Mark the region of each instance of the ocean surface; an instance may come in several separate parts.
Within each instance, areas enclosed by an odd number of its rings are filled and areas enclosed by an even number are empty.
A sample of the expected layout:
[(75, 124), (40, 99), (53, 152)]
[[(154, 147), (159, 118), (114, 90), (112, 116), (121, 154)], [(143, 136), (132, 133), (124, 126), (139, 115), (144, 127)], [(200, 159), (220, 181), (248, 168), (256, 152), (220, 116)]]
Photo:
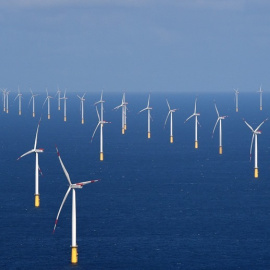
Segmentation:
[[(151, 140), (147, 139), (147, 112), (137, 113), (147, 105), (148, 93), (140, 94), (125, 93), (128, 104), (126, 135), (121, 135), (121, 109), (114, 112), (113, 108), (121, 103), (122, 93), (104, 93), (105, 105), (104, 119), (113, 123), (104, 126), (104, 162), (99, 162), (99, 131), (91, 144), (91, 137), (97, 123), (97, 117), (93, 103), (99, 100), (101, 93), (87, 93), (85, 97), (85, 124), (81, 126), (80, 102), (75, 93), (67, 93), (67, 122), (63, 122), (63, 106), (58, 112), (56, 97), (51, 103), (51, 120), (47, 120), (47, 107), (42, 108), (46, 93), (36, 98), (36, 117), (32, 118), (32, 106), (28, 107), (30, 93), (23, 94), (22, 116), (18, 116), (18, 105), (15, 92), (10, 94), (9, 114), (4, 113), (1, 105), (0, 160), (1, 187), (0, 204), (0, 233), (1, 237), (0, 258), (0, 269), (254, 269), (270, 269), (270, 120), (261, 127), (262, 134), (258, 136), (259, 179), (254, 179), (254, 157), (249, 161), (249, 152), (252, 134), (244, 122), (243, 118), (255, 128), (270, 114), (270, 94), (263, 93), (263, 110), (259, 111), (259, 95), (255, 93), (239, 93), (239, 112), (235, 113), (234, 93), (198, 95), (197, 110), (201, 114), (199, 121), (201, 125), (198, 129), (199, 150), (194, 149), (194, 118), (184, 124), (185, 119), (193, 113), (196, 94), (152, 93), (150, 103), (152, 109)], [(70, 264), (71, 244), (71, 193), (62, 210), (55, 233), (52, 233), (56, 215), (67, 189), (68, 184), (56, 154), (55, 145), (59, 148), (60, 154), (73, 182), (102, 179), (77, 191), (77, 226), (78, 264), (74, 266)], [(40, 178), (40, 208), (34, 208), (34, 179), (35, 155), (29, 155), (17, 161), (19, 156), (33, 148), (37, 124), (42, 114), (37, 147), (46, 149), (44, 153), (39, 155), (39, 164), (44, 176)], [(218, 127), (213, 139), (211, 135), (217, 117), (214, 105), (214, 99), (221, 115), (229, 115), (223, 122), (223, 155), (218, 155)], [(164, 123), (168, 110), (165, 98), (170, 102), (171, 108), (180, 108), (173, 114), (174, 126), (174, 144), (169, 144), (169, 121), (164, 129)]]

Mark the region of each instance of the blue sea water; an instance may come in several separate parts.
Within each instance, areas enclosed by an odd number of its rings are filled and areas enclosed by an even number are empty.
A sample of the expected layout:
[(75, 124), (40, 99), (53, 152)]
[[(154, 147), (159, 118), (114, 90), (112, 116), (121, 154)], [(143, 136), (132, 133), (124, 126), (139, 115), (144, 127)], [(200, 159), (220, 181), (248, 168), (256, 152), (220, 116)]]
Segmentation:
[[(199, 149), (194, 149), (194, 118), (184, 124), (185, 119), (194, 112), (195, 94), (152, 94), (150, 103), (152, 107), (151, 140), (147, 140), (147, 116), (145, 112), (138, 114), (139, 110), (146, 107), (148, 95), (127, 93), (126, 98), (128, 105), (126, 135), (121, 135), (121, 111), (112, 111), (121, 101), (121, 93), (104, 93), (104, 120), (113, 122), (104, 126), (104, 162), (99, 162), (99, 133), (90, 141), (97, 122), (97, 117), (93, 103), (99, 99), (100, 93), (87, 93), (85, 105), (85, 125), (80, 124), (80, 105), (75, 93), (68, 93), (67, 110), (67, 122), (63, 122), (63, 109), (58, 112), (56, 99), (51, 104), (51, 120), (47, 120), (46, 107), (41, 108), (46, 95), (36, 98), (36, 118), (32, 118), (31, 110), (28, 106), (28, 95), (24, 95), (22, 116), (18, 116), (18, 103), (11, 101), (9, 114), (1, 113), (0, 154), (1, 194), (0, 198), (1, 216), (0, 229), (2, 243), (0, 249), (0, 269), (270, 269), (270, 139), (270, 121), (261, 126), (262, 134), (258, 136), (259, 167), (259, 180), (253, 177), (254, 160), (249, 161), (249, 151), (252, 134), (243, 121), (243, 117), (255, 128), (270, 114), (270, 94), (264, 94), (263, 111), (259, 111), (259, 96), (255, 93), (239, 93), (239, 112), (235, 113), (234, 94), (202, 94), (198, 95), (197, 110), (201, 114), (199, 121), (201, 125), (198, 129)], [(67, 199), (60, 216), (56, 233), (52, 234), (55, 219), (68, 185), (56, 154), (55, 143), (73, 182), (101, 179), (101, 181), (87, 186), (77, 192), (77, 238), (79, 262), (76, 266), (70, 264), (71, 226), (71, 196)], [(39, 157), (39, 163), (44, 176), (40, 178), (40, 208), (34, 208), (34, 154), (16, 161), (20, 155), (33, 148), (37, 124), (41, 113), (42, 117), (37, 147), (46, 149)], [(217, 117), (213, 102), (215, 98), (220, 114), (230, 116), (223, 121), (223, 155), (218, 155), (218, 129), (212, 140), (211, 135)], [(174, 115), (174, 144), (169, 144), (169, 124), (164, 128), (164, 123), (168, 110), (165, 99), (169, 100), (171, 107), (180, 109)]]

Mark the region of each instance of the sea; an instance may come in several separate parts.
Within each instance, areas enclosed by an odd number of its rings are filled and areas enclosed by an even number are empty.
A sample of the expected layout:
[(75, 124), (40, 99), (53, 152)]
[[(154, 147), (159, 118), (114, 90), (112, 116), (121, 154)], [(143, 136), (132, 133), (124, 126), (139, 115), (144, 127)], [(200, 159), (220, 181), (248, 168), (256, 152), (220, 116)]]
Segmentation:
[[(91, 144), (91, 138), (98, 121), (94, 103), (100, 99), (100, 92), (85, 94), (85, 124), (81, 125), (80, 101), (75, 93), (67, 92), (67, 122), (63, 121), (63, 102), (60, 111), (57, 110), (57, 98), (51, 99), (51, 119), (47, 120), (47, 105), (42, 106), (46, 96), (45, 92), (36, 97), (36, 117), (32, 118), (32, 105), (28, 106), (31, 93), (23, 93), (22, 116), (18, 116), (18, 100), (14, 101), (16, 92), (9, 94), (9, 113), (4, 113), (1, 102), (0, 163), (1, 186), (0, 203), (0, 269), (193, 269), (270, 269), (270, 121), (266, 121), (261, 127), (262, 134), (258, 136), (258, 153), (259, 179), (254, 179), (254, 155), (250, 158), (251, 131), (244, 122), (243, 117), (254, 129), (270, 115), (270, 93), (263, 93), (263, 111), (259, 110), (259, 93), (239, 93), (239, 112), (235, 111), (234, 92), (222, 93), (151, 93), (151, 139), (147, 139), (147, 113), (139, 111), (147, 106), (148, 93), (125, 93), (128, 104), (126, 135), (121, 135), (121, 110), (112, 109), (121, 104), (122, 92), (110, 93), (105, 91), (103, 95), (104, 101), (104, 120), (112, 123), (104, 125), (104, 162), (99, 161), (99, 129)], [(73, 183), (97, 179), (101, 180), (77, 190), (77, 227), (78, 265), (71, 265), (71, 192), (62, 210), (56, 230), (53, 235), (54, 223), (61, 203), (68, 188), (68, 183), (58, 159), (54, 145), (58, 147), (61, 157)], [(40, 208), (34, 208), (35, 155), (29, 155), (17, 160), (19, 156), (33, 148), (36, 130), (41, 116), (37, 147), (46, 149), (39, 156), (39, 164), (43, 174), (40, 178)], [(223, 135), (223, 154), (219, 155), (218, 126), (212, 139), (212, 132), (217, 118), (214, 101), (221, 115), (229, 116), (222, 121)], [(200, 124), (198, 131), (199, 149), (194, 149), (194, 117), (184, 124), (185, 119), (194, 112), (194, 103), (196, 98)], [(173, 115), (174, 144), (170, 144), (169, 123), (163, 128), (168, 111), (166, 97), (172, 108), (179, 108)]]

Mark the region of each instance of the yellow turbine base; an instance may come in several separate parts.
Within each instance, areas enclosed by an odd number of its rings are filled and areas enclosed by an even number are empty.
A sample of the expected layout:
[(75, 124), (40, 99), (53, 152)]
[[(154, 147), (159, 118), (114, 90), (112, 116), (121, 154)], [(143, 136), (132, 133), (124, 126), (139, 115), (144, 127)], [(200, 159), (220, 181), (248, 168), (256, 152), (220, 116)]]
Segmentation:
[(122, 128), (122, 134), (125, 134), (125, 130), (126, 129)]
[(124, 130), (127, 130), (127, 126), (128, 125), (124, 124)]
[(71, 247), (71, 263), (73, 264), (77, 264), (78, 262), (78, 254), (77, 247)]
[(198, 149), (198, 141), (195, 141), (195, 149)]
[(6, 113), (8, 113), (8, 109), (7, 108)]
[(35, 197), (35, 207), (39, 207), (40, 205), (40, 199), (39, 194), (36, 194)]
[(50, 119), (50, 114), (48, 114), (48, 119)]
[(35, 117), (35, 113), (33, 111), (33, 117)]
[(258, 172), (258, 168), (254, 168), (254, 178), (258, 178), (258, 174), (260, 174)]
[(84, 120), (83, 118), (81, 123), (84, 124)]
[(104, 161), (102, 160), (104, 159), (103, 152), (100, 152), (100, 161)]
[(65, 115), (64, 119), (65, 123), (67, 121), (66, 117)]
[(260, 106), (260, 110), (262, 110), (262, 106)]
[(151, 133), (149, 131), (148, 133), (148, 139), (152, 138), (151, 137)]
[(60, 110), (60, 107), (58, 107), (58, 110)]
[(19, 111), (19, 115), (21, 115), (21, 111)]
[(238, 108), (236, 108), (236, 112), (238, 112)]
[(222, 146), (219, 146), (219, 154), (221, 155), (223, 152)]
[(170, 143), (173, 143), (173, 136), (170, 136)]

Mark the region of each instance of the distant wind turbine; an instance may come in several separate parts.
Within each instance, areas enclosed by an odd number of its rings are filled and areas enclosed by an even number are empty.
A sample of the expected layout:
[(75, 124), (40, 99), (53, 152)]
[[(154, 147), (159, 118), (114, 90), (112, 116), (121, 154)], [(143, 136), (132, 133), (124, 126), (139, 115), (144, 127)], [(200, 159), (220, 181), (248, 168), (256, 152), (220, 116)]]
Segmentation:
[(251, 161), (252, 152), (253, 140), (254, 142), (254, 177), (257, 178), (258, 178), (259, 173), (258, 170), (258, 152), (257, 139), (257, 135), (262, 133), (261, 132), (259, 129), (268, 119), (268, 118), (264, 120), (255, 130), (243, 119), (247, 126), (249, 127), (253, 134), (252, 137), (250, 149), (250, 159)]
[(86, 93), (83, 93), (85, 94), (81, 97), (78, 95), (77, 95), (80, 100), (80, 105), (82, 116), (82, 118), (81, 123), (84, 124), (84, 101), (85, 101), (84, 97)]
[(33, 153), (35, 153), (36, 158), (35, 165), (35, 207), (39, 207), (40, 205), (39, 188), (39, 167), (38, 154), (44, 152), (44, 149), (38, 149), (37, 146), (38, 133), (41, 120), (41, 118), (38, 124), (35, 138), (34, 147), (33, 149), (27, 152), (20, 156), (17, 160), (18, 160), (27, 155)]
[(150, 93), (148, 99), (147, 107), (139, 111), (139, 113), (143, 112), (143, 111), (147, 110), (148, 114), (148, 139), (152, 138), (151, 137), (150, 124), (151, 115), (150, 112), (152, 109), (153, 108), (149, 106), (150, 104)]
[(194, 113), (186, 119), (184, 123), (185, 123), (194, 116), (195, 118), (195, 149), (199, 148), (198, 147), (198, 140), (197, 131), (197, 127), (199, 122), (198, 121), (198, 116), (200, 116), (200, 113), (197, 113), (196, 109), (197, 97), (195, 100), (195, 104)]
[(60, 110), (61, 102), (60, 104), (61, 97), (60, 99), (61, 92), (59, 88), (58, 89), (56, 95), (57, 97), (58, 95), (58, 110)]
[[(103, 149), (103, 125), (111, 122), (104, 121), (103, 118), (103, 104), (105, 101), (103, 99), (103, 91), (102, 91), (100, 100), (94, 104), (96, 106), (96, 110), (98, 118), (98, 123), (94, 131), (92, 136), (91, 141), (92, 142), (97, 129), (100, 125), (100, 161), (102, 161), (104, 160)], [(100, 110), (101, 112), (99, 116), (97, 106), (99, 103), (101, 107)]]
[(64, 96), (61, 98), (59, 98), (64, 100), (64, 121), (66, 122), (67, 121), (66, 110), (67, 110), (66, 107), (66, 101), (68, 98), (66, 96), (66, 91), (65, 89)]
[(219, 154), (222, 154), (223, 151), (222, 146), (222, 120), (223, 120), (228, 116), (220, 116), (216, 105), (215, 103), (215, 107), (217, 114), (218, 117), (214, 127), (213, 129), (212, 136), (213, 138), (215, 130), (218, 123), (219, 121)]
[(42, 108), (45, 104), (47, 100), (48, 106), (48, 119), (50, 119), (50, 99), (54, 98), (51, 96), (49, 96), (48, 91), (46, 88), (46, 92), (47, 96), (44, 102)]
[(123, 93), (122, 102), (120, 105), (115, 107), (114, 109), (117, 110), (120, 108), (122, 108), (122, 134), (125, 134), (125, 130), (127, 129), (126, 122), (126, 114), (127, 106), (125, 105), (129, 104), (125, 101), (125, 93)]
[(257, 91), (260, 95), (260, 110), (262, 110), (262, 95), (263, 91), (261, 87), (260, 87), (259, 91)]
[(238, 97), (239, 93), (238, 89), (235, 90), (234, 88), (235, 94), (235, 102), (236, 108), (236, 112), (238, 112)]
[(35, 97), (39, 95), (37, 94), (34, 95), (31, 89), (30, 91), (32, 95), (30, 99), (29, 104), (30, 105), (32, 99), (33, 107), (33, 117), (35, 117)]
[(166, 100), (168, 107), (169, 111), (166, 118), (164, 125), (164, 129), (166, 125), (166, 121), (167, 122), (169, 115), (170, 117), (170, 143), (173, 143), (173, 113), (177, 110), (179, 109), (171, 109), (169, 103), (167, 99)]
[(85, 185), (99, 181), (100, 180), (92, 180), (83, 182), (79, 182), (74, 184), (72, 184), (69, 174), (66, 169), (63, 163), (58, 150), (56, 146), (56, 148), (57, 154), (61, 165), (65, 175), (69, 184), (68, 190), (67, 191), (60, 206), (60, 208), (57, 215), (53, 231), (54, 233), (55, 231), (62, 208), (71, 190), (72, 190), (72, 234), (71, 255), (71, 263), (74, 264), (78, 263), (78, 247), (76, 239), (76, 194), (75, 189), (80, 189), (84, 187)]
[(22, 95), (18, 86), (18, 93), (14, 100), (15, 101), (18, 97), (19, 103), (19, 115), (21, 115), (21, 101)]
[(6, 91), (6, 113), (9, 113), (9, 99), (8, 99), (10, 91)]
[(3, 97), (3, 111), (6, 112), (6, 95), (7, 89), (2, 89)]

